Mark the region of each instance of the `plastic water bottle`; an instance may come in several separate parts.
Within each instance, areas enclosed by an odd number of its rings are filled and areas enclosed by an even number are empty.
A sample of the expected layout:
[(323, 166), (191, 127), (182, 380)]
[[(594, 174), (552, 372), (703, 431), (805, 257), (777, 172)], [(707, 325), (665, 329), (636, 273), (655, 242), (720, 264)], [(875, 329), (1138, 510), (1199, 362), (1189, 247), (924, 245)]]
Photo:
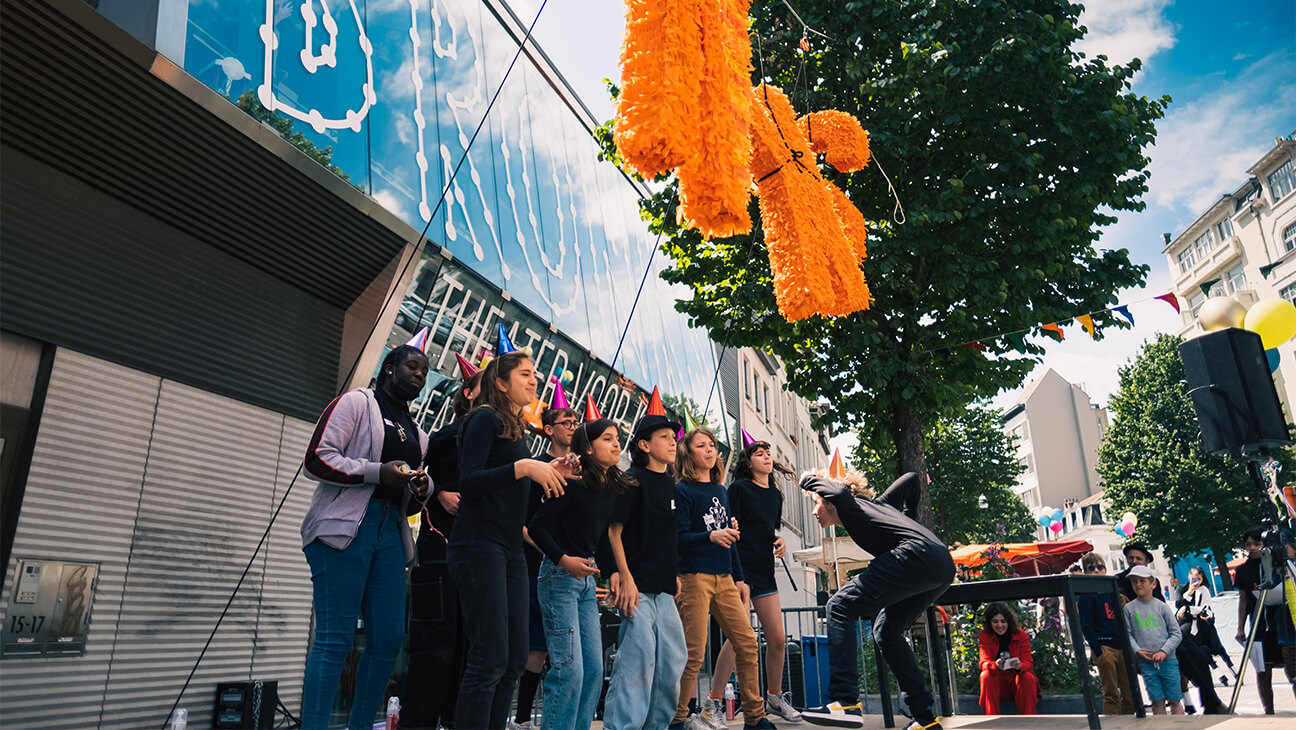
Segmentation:
[(187, 710), (183, 708), (176, 708), (171, 716), (170, 725), (170, 730), (186, 730), (187, 726)]
[(386, 712), (386, 730), (397, 730), (401, 706), (398, 696), (393, 696), (388, 700)]
[(725, 715), (726, 721), (734, 721), (736, 714), (735, 699), (735, 690), (732, 682), (726, 684), (723, 695), (725, 707)]

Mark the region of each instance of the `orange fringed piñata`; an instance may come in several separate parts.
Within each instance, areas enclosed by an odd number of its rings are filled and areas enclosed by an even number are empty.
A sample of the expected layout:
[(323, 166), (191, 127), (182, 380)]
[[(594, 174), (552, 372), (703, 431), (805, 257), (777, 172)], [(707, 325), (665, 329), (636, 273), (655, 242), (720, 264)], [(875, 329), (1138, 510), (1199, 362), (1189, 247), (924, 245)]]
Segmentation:
[(617, 104), (619, 118), (615, 131), (615, 143), (626, 162), (643, 177), (652, 178), (678, 168), (698, 146), (699, 136), (694, 114), (701, 91), (703, 73), (702, 28), (700, 20), (705, 0), (628, 0), (625, 42), (621, 56), (622, 84)]
[(702, 14), (703, 72), (700, 100), (691, 121), (701, 130), (698, 147), (679, 169), (680, 199), (684, 223), (710, 237), (726, 238), (751, 231), (751, 221), (749, 213), (751, 144), (749, 136), (749, 121), (751, 113), (750, 80), (751, 76), (750, 45), (747, 35), (747, 13), (752, 0), (718, 0), (713, 3), (713, 11)]
[[(864, 253), (863, 218), (842, 192), (819, 175), (808, 141), (798, 129), (794, 111), (782, 91), (762, 85), (752, 90), (754, 105), (750, 133), (754, 144), (751, 173), (758, 182), (762, 220), (779, 309), (789, 321), (816, 315), (837, 316), (868, 308), (870, 295), (859, 264)], [(831, 207), (838, 215), (828, 216), (822, 213)], [(824, 143), (831, 145), (831, 138), (825, 137)]]

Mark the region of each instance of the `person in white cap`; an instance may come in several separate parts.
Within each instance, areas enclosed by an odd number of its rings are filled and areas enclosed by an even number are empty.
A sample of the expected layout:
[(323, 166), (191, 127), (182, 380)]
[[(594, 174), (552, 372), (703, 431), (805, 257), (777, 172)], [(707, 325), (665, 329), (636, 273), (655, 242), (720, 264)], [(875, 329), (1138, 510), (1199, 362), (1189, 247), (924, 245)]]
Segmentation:
[(1176, 715), (1185, 714), (1179, 677), (1179, 665), (1174, 652), (1183, 637), (1172, 607), (1154, 597), (1156, 578), (1151, 569), (1144, 565), (1137, 565), (1129, 570), (1129, 579), (1136, 598), (1122, 607), (1129, 634), (1130, 647), (1137, 657), (1140, 670), (1155, 714), (1164, 715), (1169, 704), (1171, 712)]

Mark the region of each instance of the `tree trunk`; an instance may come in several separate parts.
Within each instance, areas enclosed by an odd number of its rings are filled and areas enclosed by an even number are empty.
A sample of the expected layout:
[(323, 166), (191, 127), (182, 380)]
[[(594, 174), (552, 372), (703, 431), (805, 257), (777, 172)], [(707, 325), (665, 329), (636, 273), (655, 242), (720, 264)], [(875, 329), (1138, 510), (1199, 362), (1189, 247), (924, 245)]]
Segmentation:
[(1226, 549), (1215, 547), (1211, 547), (1211, 553), (1216, 565), (1219, 570), (1223, 591), (1230, 591), (1234, 589), (1234, 585), (1227, 565), (1229, 553)]
[(891, 432), (897, 455), (899, 468), (901, 473), (913, 471), (919, 473), (922, 490), (918, 513), (918, 521), (929, 529), (934, 528), (934, 523), (929, 491), (926, 478), (925, 447), (923, 432), (923, 424), (921, 418), (906, 405), (902, 404), (895, 407), (892, 415)]

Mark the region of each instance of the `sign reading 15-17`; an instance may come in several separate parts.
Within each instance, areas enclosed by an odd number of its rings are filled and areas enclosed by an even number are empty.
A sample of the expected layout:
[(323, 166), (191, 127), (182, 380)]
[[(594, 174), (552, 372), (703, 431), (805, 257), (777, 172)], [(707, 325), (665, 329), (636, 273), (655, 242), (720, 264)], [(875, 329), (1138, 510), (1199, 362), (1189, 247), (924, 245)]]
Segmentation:
[(78, 656), (84, 654), (86, 638), (99, 565), (95, 563), (19, 559), (17, 563), (17, 578), (3, 621), (3, 632), (0, 641), (0, 656), (7, 658), (38, 656)]

